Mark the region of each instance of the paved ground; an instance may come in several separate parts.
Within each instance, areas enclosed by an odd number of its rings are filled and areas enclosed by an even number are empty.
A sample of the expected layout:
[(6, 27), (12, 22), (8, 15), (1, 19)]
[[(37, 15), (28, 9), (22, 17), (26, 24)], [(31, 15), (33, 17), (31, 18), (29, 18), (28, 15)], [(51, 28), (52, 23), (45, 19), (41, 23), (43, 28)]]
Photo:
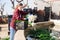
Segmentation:
[(8, 37), (8, 24), (0, 24), (1, 29), (0, 33), (0, 37), (3, 38)]
[(52, 30), (52, 35), (58, 39), (55, 40), (60, 40), (60, 20), (50, 20), (53, 21), (55, 25), (53, 29)]

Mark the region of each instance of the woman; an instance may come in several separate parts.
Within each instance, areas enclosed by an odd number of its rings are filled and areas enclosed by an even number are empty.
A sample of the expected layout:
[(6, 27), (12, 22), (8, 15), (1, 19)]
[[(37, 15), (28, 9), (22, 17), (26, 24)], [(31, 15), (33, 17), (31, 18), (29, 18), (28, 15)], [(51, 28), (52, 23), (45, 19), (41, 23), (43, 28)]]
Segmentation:
[(21, 15), (26, 15), (26, 13), (22, 11), (23, 8), (27, 6), (27, 5), (22, 6), (24, 5), (21, 3), (17, 5), (14, 12), (13, 16), (11, 20), (10, 27), (10, 40), (14, 40), (14, 35), (16, 31), (15, 21), (18, 20), (24, 20), (24, 17)]

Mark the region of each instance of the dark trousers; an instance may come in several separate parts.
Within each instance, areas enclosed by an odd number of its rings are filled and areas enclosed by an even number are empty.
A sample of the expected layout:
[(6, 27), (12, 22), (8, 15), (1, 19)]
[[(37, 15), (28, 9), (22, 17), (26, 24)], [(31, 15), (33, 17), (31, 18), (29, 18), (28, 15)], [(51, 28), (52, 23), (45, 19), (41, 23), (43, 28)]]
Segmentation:
[(24, 21), (24, 28), (25, 30), (28, 26), (28, 19)]
[(8, 29), (10, 32), (10, 24), (12, 17), (12, 15), (8, 15)]

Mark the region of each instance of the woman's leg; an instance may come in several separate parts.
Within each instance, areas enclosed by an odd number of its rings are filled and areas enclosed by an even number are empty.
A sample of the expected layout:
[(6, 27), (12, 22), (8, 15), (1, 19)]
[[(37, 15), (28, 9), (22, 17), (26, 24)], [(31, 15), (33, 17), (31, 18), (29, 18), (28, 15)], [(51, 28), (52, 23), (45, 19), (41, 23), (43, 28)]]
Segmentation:
[(10, 29), (10, 40), (14, 40), (15, 31), (11, 26)]

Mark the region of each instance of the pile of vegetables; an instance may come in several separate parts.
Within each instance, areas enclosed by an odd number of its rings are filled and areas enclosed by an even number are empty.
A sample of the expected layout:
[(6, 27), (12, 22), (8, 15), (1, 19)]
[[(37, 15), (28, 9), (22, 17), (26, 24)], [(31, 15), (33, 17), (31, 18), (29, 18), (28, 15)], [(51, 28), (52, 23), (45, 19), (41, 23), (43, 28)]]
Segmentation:
[(50, 36), (50, 33), (48, 29), (39, 29), (35, 30), (30, 30), (29, 35), (31, 36), (29, 37), (35, 38), (41, 40), (54, 40), (56, 39), (51, 37), (53, 36)]

